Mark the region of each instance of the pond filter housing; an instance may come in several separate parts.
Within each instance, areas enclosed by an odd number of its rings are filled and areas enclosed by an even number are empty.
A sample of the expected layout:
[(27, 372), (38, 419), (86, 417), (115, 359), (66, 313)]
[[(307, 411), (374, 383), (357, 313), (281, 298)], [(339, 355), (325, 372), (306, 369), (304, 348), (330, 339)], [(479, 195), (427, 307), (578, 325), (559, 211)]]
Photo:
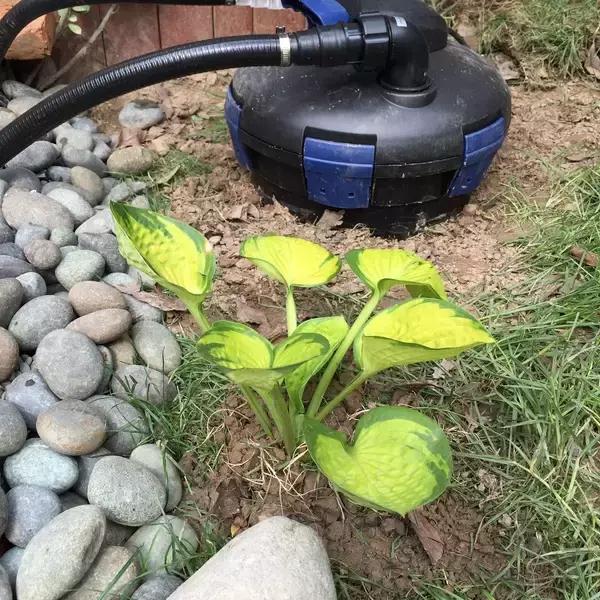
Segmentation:
[[(364, 224), (378, 233), (404, 237), (417, 231), (427, 223), (459, 211), (480, 183), (505, 138), (510, 120), (510, 93), (497, 68), (451, 35), (443, 18), (419, 0), (304, 0), (302, 9), (317, 24), (327, 24), (376, 11), (417, 30), (412, 50), (407, 52), (404, 64), (398, 64), (392, 81), (382, 73), (349, 66), (326, 68), (307, 66), (242, 68), (236, 72), (226, 102), (225, 113), (238, 163), (249, 169), (264, 196), (274, 197), (304, 219), (316, 220), (326, 208), (344, 211), (344, 225)], [(424, 57), (416, 46), (424, 46)]]

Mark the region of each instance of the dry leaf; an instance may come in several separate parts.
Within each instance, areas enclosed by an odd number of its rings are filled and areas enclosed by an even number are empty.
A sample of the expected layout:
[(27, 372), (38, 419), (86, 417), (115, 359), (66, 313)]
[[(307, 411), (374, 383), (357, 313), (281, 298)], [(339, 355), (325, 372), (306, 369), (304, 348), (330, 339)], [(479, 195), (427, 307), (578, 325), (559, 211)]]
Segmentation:
[(317, 228), (323, 230), (329, 230), (338, 227), (342, 224), (344, 215), (344, 211), (335, 211), (326, 209), (316, 225)]
[(226, 215), (226, 219), (232, 221), (236, 221), (247, 222), (248, 208), (248, 204), (240, 204), (242, 205), (237, 205), (231, 208)]
[(599, 53), (598, 42), (594, 40), (587, 54), (586, 60), (584, 65), (586, 70), (589, 74), (593, 76), (597, 79), (600, 79), (600, 58)]
[(570, 248), (570, 253), (572, 257), (589, 267), (596, 268), (600, 262), (597, 254), (593, 252), (587, 251), (579, 246), (575, 245)]
[(183, 312), (187, 311), (185, 304), (177, 298), (168, 295), (158, 287), (151, 291), (138, 290), (135, 286), (127, 285), (112, 285), (117, 289), (123, 293), (133, 297), (140, 301), (166, 312), (175, 312), (173, 311)]
[(414, 511), (407, 516), (415, 533), (433, 565), (437, 564), (443, 555), (444, 545), (439, 530), (419, 511)]

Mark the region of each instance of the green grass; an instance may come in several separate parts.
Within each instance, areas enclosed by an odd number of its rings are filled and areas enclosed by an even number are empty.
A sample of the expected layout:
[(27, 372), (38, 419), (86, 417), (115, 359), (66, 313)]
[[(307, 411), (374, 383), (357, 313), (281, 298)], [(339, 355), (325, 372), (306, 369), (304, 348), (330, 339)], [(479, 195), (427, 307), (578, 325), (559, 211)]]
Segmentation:
[(548, 598), (554, 593), (567, 600), (589, 600), (600, 597), (600, 473), (597, 460), (600, 432), (600, 281), (598, 273), (576, 262), (568, 252), (573, 243), (593, 252), (600, 252), (600, 167), (579, 172), (557, 185), (550, 199), (551, 208), (536, 208), (516, 201), (517, 215), (533, 224), (538, 233), (523, 243), (530, 272), (526, 282), (497, 296), (480, 298), (476, 306), (497, 338), (497, 345), (473, 352), (462, 360), (456, 373), (445, 383), (443, 391), (430, 391), (426, 400), (430, 409), (443, 421), (453, 440), (458, 464), (456, 490), (472, 499), (481, 468), (497, 482), (497, 498), (484, 502), (489, 524), (497, 523), (504, 536), (507, 564), (505, 571), (487, 584), (498, 583), (513, 598)]
[(211, 143), (217, 143), (224, 144), (229, 142), (229, 132), (227, 124), (224, 117), (222, 115), (216, 116), (203, 116), (193, 115), (192, 120), (195, 124), (199, 124), (202, 126), (193, 132), (190, 137), (193, 139), (201, 139)]
[(600, 22), (600, 11), (597, 0), (524, 0), (502, 3), (482, 15), (482, 20), (485, 24), (482, 39), (482, 48), (484, 52), (502, 51), (511, 53), (525, 65), (528, 62), (543, 64), (551, 75), (566, 77), (584, 74), (585, 54), (591, 45), (594, 34)]

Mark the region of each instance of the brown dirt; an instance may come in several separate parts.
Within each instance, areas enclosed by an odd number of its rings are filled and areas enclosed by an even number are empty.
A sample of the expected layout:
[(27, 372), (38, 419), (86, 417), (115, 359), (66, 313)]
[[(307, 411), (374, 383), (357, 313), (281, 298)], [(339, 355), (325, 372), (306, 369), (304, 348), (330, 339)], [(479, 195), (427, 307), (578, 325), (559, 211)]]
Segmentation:
[[(600, 97), (598, 90), (581, 81), (542, 91), (513, 87), (513, 120), (510, 136), (481, 189), (461, 215), (402, 242), (373, 237), (366, 229), (339, 230), (337, 214), (329, 212), (317, 225), (300, 223), (278, 204), (263, 204), (247, 174), (236, 166), (229, 144), (211, 143), (202, 138), (202, 124), (192, 120), (191, 115), (219, 115), (230, 73), (197, 76), (146, 90), (142, 95), (162, 101), (172, 117), (167, 123), (148, 132), (143, 142), (163, 154), (174, 147), (213, 166), (212, 174), (186, 178), (168, 190), (173, 214), (201, 230), (213, 242), (221, 269), (210, 308), (214, 316), (233, 318), (257, 326), (262, 333), (274, 339), (285, 332), (281, 291), (238, 256), (239, 243), (249, 235), (270, 232), (297, 235), (320, 242), (339, 254), (355, 247), (405, 247), (431, 260), (441, 269), (451, 294), (470, 297), (483, 292), (509, 288), (521, 279), (518, 251), (507, 242), (527, 233), (506, 216), (506, 192), (516, 183), (538, 202), (546, 203), (554, 177), (547, 164), (571, 169), (586, 165), (600, 154)], [(202, 511), (215, 516), (232, 534), (271, 514), (285, 514), (312, 525), (323, 537), (344, 581), (349, 581), (353, 573), (374, 583), (356, 584), (365, 591), (353, 597), (385, 599), (410, 597), (408, 590), (420, 579), (469, 584), (505, 568), (501, 540), (505, 532), (489, 527), (475, 497), (466, 499), (451, 491), (421, 512), (421, 540), (410, 521), (359, 509), (336, 495), (316, 473), (302, 469), (299, 461), (284, 469), (282, 450), (268, 445), (238, 397), (230, 397), (221, 437), (226, 449), (219, 470), (210, 474), (190, 456), (183, 461), (194, 487), (191, 498)], [(363, 292), (351, 273), (344, 270), (329, 294), (301, 295), (300, 317), (334, 312)], [(360, 409), (360, 399), (352, 399), (333, 416), (346, 430)], [(108, 130), (115, 130), (116, 112), (126, 98), (101, 107), (96, 114)], [(431, 535), (440, 537), (427, 554), (424, 547), (431, 544)], [(178, 323), (186, 329), (191, 322), (180, 315)], [(443, 553), (434, 566), (432, 562), (439, 550)], [(422, 525), (434, 527), (427, 533)]]

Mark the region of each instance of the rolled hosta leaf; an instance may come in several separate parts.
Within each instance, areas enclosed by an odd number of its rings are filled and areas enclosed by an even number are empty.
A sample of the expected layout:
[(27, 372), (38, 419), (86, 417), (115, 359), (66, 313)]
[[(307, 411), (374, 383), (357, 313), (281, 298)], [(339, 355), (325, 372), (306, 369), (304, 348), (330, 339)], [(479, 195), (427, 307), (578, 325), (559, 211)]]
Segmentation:
[(204, 298), (211, 288), (216, 266), (215, 259), (211, 246), (204, 236), (186, 224), (149, 210), (136, 208), (120, 203), (112, 203), (111, 208), (120, 249), (125, 259), (132, 265), (182, 297)]
[(350, 329), (343, 316), (312, 319), (304, 322), (297, 327), (295, 334), (302, 333), (316, 333), (326, 338), (330, 348), (327, 353), (310, 361), (306, 362), (286, 376), (285, 381), (288, 394), (295, 405), (297, 412), (304, 412), (303, 399), (304, 390), (311, 378), (325, 366)]
[(272, 278), (282, 283), (288, 287), (313, 287), (323, 285), (331, 281), (339, 272), (341, 265), (340, 259), (318, 244), (299, 238), (275, 235), (251, 237), (242, 244), (240, 253)]
[(231, 380), (240, 385), (247, 386), (257, 390), (270, 390), (286, 375), (305, 362), (316, 359), (329, 351), (327, 339), (317, 334), (307, 333), (294, 334), (275, 348), (268, 340), (246, 325), (227, 321), (218, 321), (203, 335), (199, 338), (197, 346), (200, 352), (212, 363), (223, 370)]
[(304, 417), (304, 435), (310, 453), (317, 466), (337, 488), (358, 504), (403, 515), (438, 498), (448, 485), (452, 470), (451, 452), (445, 435), (436, 422), (415, 410), (402, 407), (382, 407), (371, 410), (359, 420), (352, 444), (348, 443), (344, 435), (329, 428), (318, 421)]
[(445, 299), (446, 295), (442, 279), (434, 265), (411, 252), (399, 249), (364, 249), (362, 250), (353, 250), (346, 254), (346, 260), (354, 272), (370, 289), (379, 293), (382, 297), (394, 287), (400, 285), (404, 285), (413, 297), (428, 297)]
[(379, 313), (368, 322), (355, 340), (354, 347), (354, 356), (362, 371), (369, 376), (391, 367), (454, 357), (462, 352), (482, 344), (494, 343), (494, 339), (476, 319), (464, 310), (444, 300), (419, 298), (394, 306)]

